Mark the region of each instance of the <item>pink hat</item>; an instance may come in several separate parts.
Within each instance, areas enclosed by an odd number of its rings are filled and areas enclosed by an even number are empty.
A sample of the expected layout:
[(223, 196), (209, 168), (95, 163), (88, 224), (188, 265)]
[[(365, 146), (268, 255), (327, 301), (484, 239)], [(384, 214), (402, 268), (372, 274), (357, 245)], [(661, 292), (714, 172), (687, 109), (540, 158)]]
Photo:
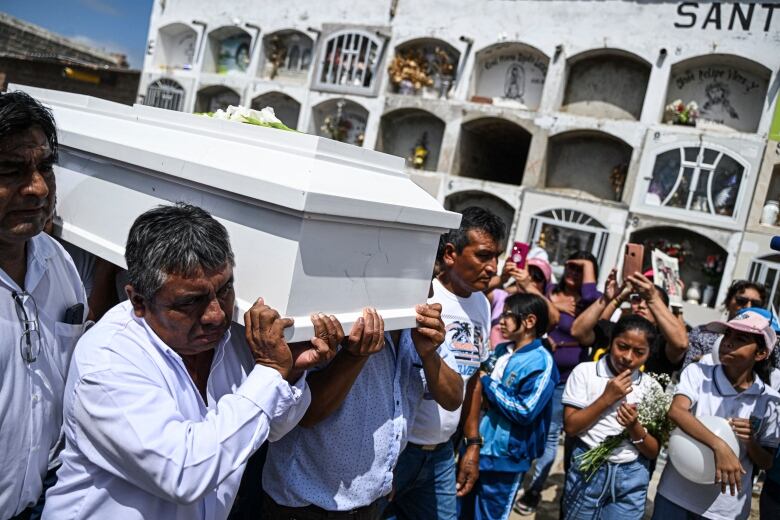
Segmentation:
[(777, 336), (769, 320), (759, 314), (747, 312), (736, 316), (728, 322), (721, 321), (717, 321), (709, 323), (706, 328), (711, 331), (721, 334), (725, 333), (727, 328), (739, 331), (763, 336), (768, 353), (771, 353), (777, 340)]
[(540, 269), (545, 278), (546, 284), (549, 284), (551, 279), (552, 274), (552, 270), (550, 264), (546, 261), (541, 258), (533, 257), (535, 258), (528, 258), (526, 264), (527, 262), (527, 267), (534, 266)]

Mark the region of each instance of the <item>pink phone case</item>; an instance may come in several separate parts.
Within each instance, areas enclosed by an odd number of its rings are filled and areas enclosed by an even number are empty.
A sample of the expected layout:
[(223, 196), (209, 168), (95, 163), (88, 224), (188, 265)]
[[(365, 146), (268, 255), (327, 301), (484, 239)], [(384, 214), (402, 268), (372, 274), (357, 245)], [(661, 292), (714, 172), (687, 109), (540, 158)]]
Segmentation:
[(525, 268), (527, 256), (530, 249), (529, 244), (521, 242), (514, 242), (510, 259), (521, 269)]

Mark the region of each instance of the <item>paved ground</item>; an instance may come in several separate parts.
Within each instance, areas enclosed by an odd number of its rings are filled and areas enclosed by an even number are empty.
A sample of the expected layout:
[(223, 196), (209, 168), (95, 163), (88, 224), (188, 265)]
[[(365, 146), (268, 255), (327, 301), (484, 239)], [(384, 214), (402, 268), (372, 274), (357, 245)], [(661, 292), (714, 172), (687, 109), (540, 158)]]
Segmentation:
[[(542, 494), (542, 500), (535, 515), (523, 516), (513, 512), (509, 520), (558, 520), (559, 516), (559, 504), (563, 487), (563, 467), (562, 458), (564, 449), (560, 446), (557, 460), (552, 470)], [(653, 504), (652, 499), (656, 493), (656, 487), (665, 463), (665, 459), (663, 457), (659, 462), (650, 484), (646, 509), (645, 519), (648, 520), (652, 517)], [(758, 497), (754, 496), (752, 502), (752, 508), (750, 520), (758, 520)], [(527, 485), (529, 480), (527, 476), (525, 484)]]

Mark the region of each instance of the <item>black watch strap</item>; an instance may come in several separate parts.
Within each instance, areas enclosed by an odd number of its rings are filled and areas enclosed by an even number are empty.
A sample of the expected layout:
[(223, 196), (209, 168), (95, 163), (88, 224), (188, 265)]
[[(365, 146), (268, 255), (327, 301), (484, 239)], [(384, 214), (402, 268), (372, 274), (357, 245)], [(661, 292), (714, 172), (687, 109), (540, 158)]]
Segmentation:
[(468, 438), (470, 437), (465, 437), (465, 445), (468, 446), (475, 445), (482, 446), (483, 444), (483, 438), (480, 436), (476, 437)]

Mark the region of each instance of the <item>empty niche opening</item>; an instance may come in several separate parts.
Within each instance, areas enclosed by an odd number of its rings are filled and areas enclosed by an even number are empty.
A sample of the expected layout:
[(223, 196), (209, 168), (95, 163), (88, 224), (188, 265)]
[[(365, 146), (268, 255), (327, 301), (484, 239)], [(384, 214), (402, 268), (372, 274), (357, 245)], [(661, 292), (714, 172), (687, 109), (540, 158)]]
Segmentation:
[(457, 156), (457, 171), (460, 176), (517, 185), (521, 184), (531, 140), (531, 134), (520, 126), (505, 119), (489, 117), (469, 121), (461, 126)]
[(159, 30), (157, 40), (155, 47), (154, 63), (156, 67), (166, 70), (173, 69), (191, 70), (193, 68), (197, 46), (197, 34), (195, 30), (185, 24), (179, 23), (174, 23), (164, 26)]
[(203, 72), (226, 74), (245, 74), (248, 68), (251, 60), (251, 47), (252, 39), (249, 33), (239, 27), (231, 26), (224, 26), (209, 33), (203, 63)]
[(358, 146), (363, 146), (368, 115), (368, 111), (360, 105), (350, 100), (341, 98), (326, 101), (316, 106), (313, 110), (312, 125), (311, 132), (317, 135)]
[(473, 91), (471, 101), (503, 104), (512, 104), (531, 110), (538, 110), (550, 59), (538, 49), (520, 43), (500, 43), (487, 48), (477, 53)]
[(432, 114), (423, 110), (415, 109), (401, 109), (383, 115), (381, 119), (379, 137), (376, 149), (383, 152), (406, 158), (407, 166), (417, 169), (435, 171), (437, 167), (445, 125), (443, 121)]
[(224, 110), (230, 105), (236, 106), (240, 105), (240, 97), (238, 93), (228, 87), (222, 86), (210, 86), (202, 89), (197, 93), (195, 107), (195, 112), (214, 112), (220, 109)]
[(641, 115), (651, 68), (647, 62), (631, 54), (618, 51), (603, 51), (578, 58), (573, 58), (570, 65), (562, 110), (571, 113), (601, 118), (638, 120)]
[(300, 104), (295, 99), (288, 95), (280, 92), (271, 92), (255, 97), (252, 101), (252, 108), (258, 110), (268, 107), (272, 107), (276, 116), (287, 126), (291, 128), (297, 128), (300, 112)]
[(439, 97), (446, 98), (455, 82), (460, 56), (460, 52), (447, 42), (437, 39), (424, 38), (410, 41), (396, 47), (394, 55), (388, 66), (389, 81), (388, 85), (391, 92), (407, 95), (424, 95), (428, 97)]
[(515, 209), (505, 201), (494, 195), (481, 191), (471, 190), (451, 194), (446, 197), (444, 204), (445, 209), (456, 212), (461, 212), (467, 208), (474, 206), (489, 210), (501, 218), (506, 226), (507, 236), (501, 245), (505, 250), (509, 239), (509, 235), (514, 222), (515, 214)]
[(553, 188), (576, 190), (588, 193), (598, 198), (617, 201), (621, 200), (633, 148), (624, 142), (607, 134), (590, 132), (568, 132), (550, 138), (548, 145), (546, 187)]
[[(712, 307), (716, 306), (715, 296), (721, 283), (724, 269), (728, 254), (720, 245), (703, 235), (687, 229), (670, 226), (657, 226), (636, 231), (630, 235), (630, 242), (644, 245), (645, 252), (643, 270), (650, 269), (653, 249), (658, 249), (670, 256), (677, 258), (679, 266), (680, 277), (686, 288), (685, 298), (694, 296), (690, 291), (693, 286), (699, 291), (699, 303)], [(705, 263), (710, 267), (705, 271)], [(707, 286), (711, 286), (711, 290), (705, 290)]]
[(301, 81), (305, 81), (312, 62), (313, 40), (302, 32), (294, 30), (281, 30), (268, 35), (263, 38), (263, 48), (264, 62), (260, 70), (262, 77), (269, 79)]
[[(672, 66), (667, 92), (667, 108), (664, 113), (664, 123), (696, 125), (696, 120), (703, 120), (744, 132), (757, 132), (767, 94), (771, 71), (762, 65), (744, 58), (728, 55), (709, 55), (689, 59)], [(691, 107), (696, 112), (693, 117), (680, 117), (677, 109), (672, 107), (678, 103), (685, 107), (686, 115)], [(690, 106), (693, 101), (695, 107)]]

